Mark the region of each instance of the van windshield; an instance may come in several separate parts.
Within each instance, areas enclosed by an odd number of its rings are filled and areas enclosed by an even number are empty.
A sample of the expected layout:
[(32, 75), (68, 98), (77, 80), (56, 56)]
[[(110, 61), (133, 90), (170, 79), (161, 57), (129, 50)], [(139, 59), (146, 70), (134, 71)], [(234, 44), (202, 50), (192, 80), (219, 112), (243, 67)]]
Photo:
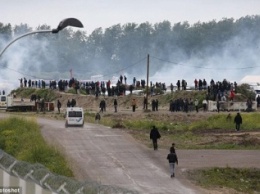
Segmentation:
[(82, 117), (82, 112), (80, 111), (69, 111), (68, 113), (68, 117)]
[(6, 96), (1, 96), (1, 102), (5, 102), (6, 100)]

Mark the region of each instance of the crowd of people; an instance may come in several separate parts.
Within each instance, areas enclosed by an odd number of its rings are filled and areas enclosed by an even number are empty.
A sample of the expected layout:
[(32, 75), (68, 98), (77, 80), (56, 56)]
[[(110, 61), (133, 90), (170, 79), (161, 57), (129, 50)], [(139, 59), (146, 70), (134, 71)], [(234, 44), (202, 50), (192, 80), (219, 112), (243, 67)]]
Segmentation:
[[(45, 80), (39, 79), (39, 80), (23, 78), (19, 79), (20, 81), (20, 87), (25, 87), (46, 88), (47, 86), (51, 89), (59, 89), (59, 91), (65, 91), (69, 88), (74, 88), (76, 91), (80, 89), (85, 89), (87, 95), (99, 95), (103, 94), (103, 95), (107, 94), (107, 96), (114, 96), (125, 95), (127, 89), (130, 93), (136, 89), (144, 89), (146, 85), (146, 81), (142, 78), (139, 82), (134, 76), (132, 83), (127, 83), (127, 76), (120, 75), (118, 80), (116, 84), (112, 85), (110, 80), (91, 81), (77, 80), (76, 78), (72, 78), (68, 80), (64, 80), (60, 79), (59, 81), (53, 80), (49, 80), (47, 84)], [(209, 85), (205, 79), (198, 79), (200, 80), (194, 79), (194, 87), (189, 87), (198, 90), (208, 90), (208, 93), (214, 100), (221, 99), (227, 91), (232, 91), (237, 92), (237, 82), (232, 83), (226, 80), (220, 81), (215, 82), (212, 78)], [(149, 86), (151, 95), (155, 94), (153, 90), (158, 89), (164, 91), (168, 90), (166, 84), (162, 82), (154, 82), (150, 81), (150, 85)], [(183, 79), (182, 81), (178, 80), (175, 86), (171, 83), (169, 87), (172, 93), (175, 87), (178, 90), (187, 90), (187, 81)]]
[[(80, 81), (75, 78), (71, 78), (70, 80), (50, 80), (48, 84), (43, 80), (34, 80), (23, 78), (20, 79), (20, 87), (27, 87), (44, 88), (47, 86), (51, 89), (57, 89), (60, 91), (65, 91), (69, 88), (74, 88), (77, 94), (79, 89), (85, 90), (86, 95), (95, 95), (97, 98), (101, 95), (111, 97), (125, 95), (127, 90), (131, 95), (134, 90), (141, 89), (145, 89), (146, 83), (144, 79), (138, 80), (134, 76), (132, 82), (127, 79), (126, 75), (120, 75), (118, 80), (116, 84), (112, 84), (110, 80), (92, 81)], [(206, 91), (205, 98), (201, 101), (195, 98), (182, 98), (174, 99), (170, 100), (169, 105), (169, 111), (174, 112), (180, 112), (178, 111), (189, 112), (194, 111), (198, 112), (201, 106), (205, 112), (207, 109), (209, 99), (217, 102), (217, 110), (220, 111), (220, 102), (224, 102), (229, 100), (233, 101), (237, 91), (237, 82), (231, 83), (225, 79), (222, 81), (214, 81), (212, 78), (209, 83), (204, 79), (194, 79), (194, 87), (189, 87), (199, 91)], [(165, 92), (167, 88), (166, 84), (162, 82), (154, 82), (150, 81), (149, 89), (151, 97), (157, 94), (155, 91), (156, 89)], [(176, 85), (170, 84), (169, 87), (172, 93), (176, 87), (176, 90), (187, 90), (187, 81), (183, 79), (181, 80), (177, 80)], [(152, 99), (150, 103), (147, 100), (144, 96), (143, 109), (147, 109), (149, 103), (151, 104), (152, 111), (158, 111), (159, 104), (158, 99)], [(132, 99), (132, 111), (135, 112), (137, 105), (136, 99)], [(100, 105), (101, 112), (105, 111), (105, 104), (103, 101)], [(252, 99), (248, 99), (247, 102), (249, 109), (252, 105)], [(256, 100), (258, 108), (260, 105), (260, 96)], [(116, 113), (117, 111), (117, 101), (115, 99), (114, 105)]]
[[(206, 91), (205, 97), (201, 102), (196, 98), (179, 98), (170, 100), (169, 105), (169, 111), (174, 112), (180, 112), (178, 111), (189, 112), (194, 111), (199, 112), (199, 103), (202, 104), (203, 111), (207, 111), (207, 105), (209, 100), (217, 101), (217, 109), (219, 112), (219, 102), (228, 100), (233, 101), (237, 91), (237, 82), (232, 83), (226, 80), (215, 82), (212, 78), (208, 85), (206, 79), (194, 79), (194, 90), (202, 91)], [(118, 102), (116, 96), (125, 95), (127, 90), (129, 90), (131, 94), (133, 90), (140, 88), (144, 89), (146, 85), (145, 80), (137, 81), (135, 76), (132, 83), (128, 84), (126, 75), (120, 75), (116, 85), (112, 85), (110, 80), (106, 81), (91, 81), (81, 82), (76, 79), (72, 78), (69, 80), (50, 81), (49, 86), (50, 89), (57, 89), (61, 91), (65, 91), (69, 88), (74, 88), (77, 94), (80, 88), (85, 90), (87, 95), (94, 95), (97, 97), (101, 94), (114, 97), (113, 104), (115, 113), (118, 112)], [(169, 153), (166, 158), (169, 162), (170, 173), (171, 178), (175, 177), (175, 165), (178, 164), (178, 159), (174, 143), (173, 143), (169, 150)], [(28, 87), (45, 88), (46, 84), (44, 80), (37, 81), (24, 78), (20, 80), (20, 87)], [(158, 140), (162, 137), (155, 125), (153, 126), (150, 132), (150, 138), (152, 141), (153, 149), (158, 151)], [(165, 83), (157, 82), (154, 84), (150, 81), (150, 95), (154, 96), (154, 88), (164, 91), (168, 90)], [(96, 123), (100, 122), (101, 117), (100, 113), (105, 112), (107, 105), (105, 99), (101, 99), (99, 106), (99, 112), (97, 112), (95, 116)], [(184, 80), (178, 80), (175, 86), (171, 82), (170, 87), (172, 93), (175, 87), (178, 90), (187, 90), (187, 82)], [(234, 119), (234, 121), (236, 130), (239, 131), (242, 123), (242, 116), (238, 112)], [(157, 98), (152, 98), (151, 103), (152, 111), (159, 111), (159, 102)], [(132, 98), (131, 104), (132, 108), (132, 112), (135, 112), (138, 104), (136, 98)], [(67, 101), (67, 107), (72, 107), (76, 106), (76, 100), (72, 99)], [(143, 99), (143, 109), (147, 109), (149, 103), (146, 95)], [(58, 99), (57, 104), (58, 111), (60, 114), (61, 103)], [(256, 98), (257, 106), (260, 107), (260, 95)], [(32, 96), (30, 100), (36, 100), (38, 96)], [(252, 104), (249, 98), (248, 105)]]

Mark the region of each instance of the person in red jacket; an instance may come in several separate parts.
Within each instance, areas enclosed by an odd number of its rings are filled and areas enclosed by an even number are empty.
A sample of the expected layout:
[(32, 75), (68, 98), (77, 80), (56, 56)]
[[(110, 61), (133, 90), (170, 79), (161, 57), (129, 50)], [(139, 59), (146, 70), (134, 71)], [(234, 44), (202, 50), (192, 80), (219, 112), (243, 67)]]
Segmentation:
[(233, 101), (235, 96), (235, 94), (233, 90), (231, 90), (230, 95), (230, 100)]

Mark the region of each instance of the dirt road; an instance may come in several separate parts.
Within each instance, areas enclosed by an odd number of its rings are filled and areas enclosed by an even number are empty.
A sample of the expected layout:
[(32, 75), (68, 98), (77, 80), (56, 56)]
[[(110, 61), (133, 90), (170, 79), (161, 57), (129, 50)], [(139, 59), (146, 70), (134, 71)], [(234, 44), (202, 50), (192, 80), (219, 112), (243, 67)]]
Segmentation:
[(260, 151), (256, 151), (202, 150), (177, 150), (179, 161), (179, 166), (177, 166), (176, 178), (171, 179), (168, 170), (168, 164), (166, 158), (168, 150), (159, 149), (158, 151), (152, 150), (139, 143), (128, 134), (118, 129), (113, 129), (96, 124), (92, 124), (86, 123), (84, 128), (64, 128), (64, 121), (48, 120), (39, 118), (38, 121), (42, 127), (42, 134), (47, 141), (60, 147), (70, 160), (77, 179), (82, 180), (91, 179), (107, 185), (114, 185), (137, 191), (141, 193), (157, 194), (178, 193), (184, 194), (193, 193), (209, 193), (193, 185), (183, 177), (183, 171), (194, 168), (218, 166), (223, 167), (229, 166), (232, 167), (256, 167), (260, 168)]

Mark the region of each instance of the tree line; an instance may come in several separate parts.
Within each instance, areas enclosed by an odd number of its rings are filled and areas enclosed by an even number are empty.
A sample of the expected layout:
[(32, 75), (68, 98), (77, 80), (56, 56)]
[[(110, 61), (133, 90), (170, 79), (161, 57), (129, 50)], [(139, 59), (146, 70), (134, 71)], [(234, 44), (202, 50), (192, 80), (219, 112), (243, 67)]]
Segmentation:
[[(24, 40), (19, 40), (21, 46), (24, 42), (23, 48), (28, 48), (31, 57), (20, 63), (26, 63), (27, 67), (32, 71), (40, 69), (46, 72), (67, 72), (71, 69), (83, 77), (88, 77), (99, 73), (106, 75), (119, 74), (124, 70), (131, 74), (145, 73), (145, 62), (147, 54), (158, 57), (158, 59), (173, 61), (177, 63), (198, 55), (202, 58), (212, 54), (226, 47), (230, 40), (236, 37), (243, 37), (243, 42), (247, 42), (248, 45), (253, 45), (260, 42), (260, 15), (248, 16), (236, 20), (232, 18), (224, 18), (220, 21), (198, 22), (192, 25), (187, 22), (181, 22), (172, 24), (168, 21), (152, 24), (148, 22), (138, 24), (134, 23), (116, 24), (106, 29), (98, 28), (89, 34), (87, 34), (87, 26), (82, 30), (77, 30), (70, 28), (66, 28), (56, 35), (42, 34), (31, 35)], [(8, 41), (19, 35), (35, 30), (41, 30), (52, 29), (47, 25), (42, 25), (34, 29), (26, 24), (22, 24), (13, 26), (10, 24), (4, 24), (0, 22), (0, 49), (2, 50)], [(161, 60), (154, 60), (151, 72), (156, 72), (164, 66)], [(1, 63), (3, 67), (8, 67), (8, 60)], [(32, 57), (35, 60), (31, 63)], [(36, 44), (30, 44), (37, 41)], [(37, 59), (37, 67), (35, 67), (36, 63)], [(240, 44), (238, 39), (238, 45)]]

